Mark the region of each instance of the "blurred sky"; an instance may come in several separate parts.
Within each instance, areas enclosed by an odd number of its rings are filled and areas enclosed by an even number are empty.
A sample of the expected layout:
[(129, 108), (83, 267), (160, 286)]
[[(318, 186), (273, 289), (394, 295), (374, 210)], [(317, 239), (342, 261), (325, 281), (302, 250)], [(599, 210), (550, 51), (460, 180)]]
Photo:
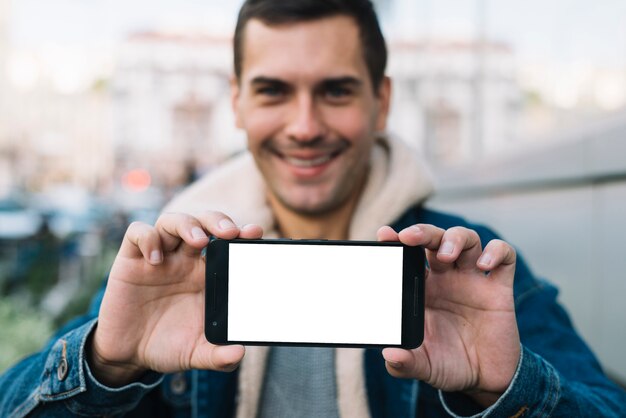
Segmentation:
[[(514, 45), (518, 56), (528, 60), (548, 60), (565, 63), (591, 61), (598, 65), (626, 66), (626, 0), (600, 0), (593, 2), (585, 0), (395, 0), (388, 8), (384, 24), (389, 35), (401, 34), (423, 38), (472, 38), (476, 33), (476, 23), (480, 4), (484, 6), (485, 33), (489, 39), (506, 41)], [(128, 32), (143, 29), (200, 29), (210, 32), (228, 34), (232, 32), (240, 1), (190, 0), (13, 0), (10, 32), (12, 43), (16, 46), (40, 45), (48, 42), (107, 47), (123, 38)], [(379, 0), (385, 9), (386, 0)]]
[(12, 18), (10, 24), (10, 33), (12, 44), (21, 47), (37, 45), (47, 42), (108, 46), (122, 39), (130, 32), (146, 29), (159, 29), (184, 30), (199, 29), (213, 33), (231, 33), (240, 1), (229, 2), (213, 0), (65, 0), (12, 0)]
[(585, 0), (411, 0), (399, 0), (402, 6), (396, 8), (396, 14), (393, 18), (405, 32), (414, 28), (415, 33), (424, 37), (439, 36), (457, 38), (472, 37), (475, 33), (481, 3), (484, 11), (485, 33), (488, 39), (508, 42), (515, 46), (516, 53), (525, 59), (540, 59), (566, 62), (590, 60), (598, 64), (622, 66), (626, 65), (626, 0), (600, 0), (593, 2)]

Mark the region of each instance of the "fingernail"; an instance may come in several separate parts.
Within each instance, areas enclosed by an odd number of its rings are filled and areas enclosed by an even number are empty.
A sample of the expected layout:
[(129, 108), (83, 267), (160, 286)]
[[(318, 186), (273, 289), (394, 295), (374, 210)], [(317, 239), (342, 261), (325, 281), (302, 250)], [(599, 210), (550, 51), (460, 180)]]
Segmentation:
[(193, 227), (191, 231), (191, 233), (192, 237), (196, 240), (202, 240), (208, 238), (205, 232), (201, 228), (197, 227)]
[(399, 362), (391, 361), (387, 361), (387, 362), (391, 367), (396, 368), (401, 368), (402, 366), (403, 365)]
[(234, 223), (228, 219), (222, 219), (219, 223), (219, 225), (220, 229), (225, 230), (231, 229), (236, 227)]
[(150, 261), (153, 263), (160, 263), (162, 259), (162, 256), (160, 251), (158, 250), (153, 250), (150, 254)]
[(447, 241), (443, 243), (439, 250), (439, 253), (445, 255), (450, 255), (452, 254), (454, 249), (454, 245), (452, 242), (448, 241)]
[(419, 226), (415, 225), (413, 225), (412, 227), (411, 225), (411, 230), (416, 233), (421, 233), (422, 231), (422, 230)]
[(480, 265), (487, 266), (491, 263), (492, 259), (491, 255), (487, 253), (485, 253), (479, 258), (478, 263)]

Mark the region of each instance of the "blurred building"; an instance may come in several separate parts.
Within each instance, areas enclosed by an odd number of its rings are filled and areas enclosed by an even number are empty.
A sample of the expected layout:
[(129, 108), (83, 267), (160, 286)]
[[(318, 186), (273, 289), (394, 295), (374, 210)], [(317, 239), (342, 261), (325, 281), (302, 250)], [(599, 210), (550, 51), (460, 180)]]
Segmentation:
[(543, 142), (560, 136), (564, 130), (583, 129), (590, 121), (601, 120), (606, 116), (626, 109), (626, 66), (592, 66), (587, 63), (577, 63), (565, 65), (555, 65), (548, 63), (534, 63), (525, 65), (518, 70), (519, 83), (525, 91), (524, 110), (519, 128), (519, 135), (532, 146), (531, 142)]
[(53, 68), (42, 50), (15, 48), (8, 37), (8, 26), (10, 19), (9, 0), (0, 0), (0, 196), (16, 189), (38, 192), (58, 183), (70, 183), (96, 191), (109, 181), (112, 168), (109, 121), (110, 117), (108, 98), (104, 86), (94, 85), (72, 91), (61, 91), (55, 83)]
[(204, 34), (190, 33), (143, 32), (128, 37), (120, 49), (112, 82), (114, 144), (116, 148), (116, 159), (119, 169), (126, 170), (139, 166), (148, 169), (157, 183), (167, 187), (175, 187), (181, 185), (242, 149), (245, 145), (241, 134), (236, 131), (230, 106), (229, 81), (232, 65), (232, 45), (229, 37), (220, 38)]
[(31, 91), (17, 91), (9, 86), (2, 91), (4, 98), (0, 104), (0, 166), (4, 168), (0, 189), (6, 191), (16, 188), (32, 191), (40, 191), (58, 183), (70, 183), (94, 190), (104, 187), (110, 180), (112, 164), (110, 138), (108, 97), (103, 92), (89, 91), (71, 95), (63, 95), (45, 87), (35, 89)]
[(498, 152), (515, 140), (522, 103), (522, 95), (515, 78), (514, 55), (508, 46), (496, 43), (452, 42), (396, 42), (390, 44), (389, 72), (393, 79), (393, 99), (390, 128), (416, 147), (433, 163), (456, 163)]

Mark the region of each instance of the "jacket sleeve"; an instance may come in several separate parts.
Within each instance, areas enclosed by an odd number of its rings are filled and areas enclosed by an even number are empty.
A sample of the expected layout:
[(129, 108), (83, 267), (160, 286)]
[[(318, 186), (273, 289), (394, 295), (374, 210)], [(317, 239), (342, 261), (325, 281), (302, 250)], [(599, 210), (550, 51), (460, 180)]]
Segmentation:
[[(486, 410), (475, 413), (475, 417), (498, 417), (502, 416), (529, 417), (626, 417), (626, 392), (611, 382), (604, 374), (595, 356), (575, 330), (566, 312), (557, 301), (558, 290), (549, 283), (535, 279), (522, 258), (518, 256), (515, 280), (515, 297), (517, 321), (522, 345), (522, 350), (517, 370), (508, 389), (496, 403)], [(449, 415), (456, 417), (463, 415), (457, 411), (467, 411), (467, 398), (463, 395), (439, 392), (439, 397)], [(496, 237), (491, 231), (478, 227), (483, 244)]]
[(131, 410), (137, 405), (144, 395), (160, 383), (162, 376), (150, 371), (139, 381), (120, 388), (112, 388), (104, 386), (95, 379), (90, 370), (85, 355), (85, 348), (90, 334), (96, 326), (99, 307), (104, 292), (103, 288), (93, 301), (89, 313), (72, 321), (53, 336), (43, 350), (26, 358), (0, 376), (0, 416), (15, 418), (27, 416), (86, 416), (121, 415)]

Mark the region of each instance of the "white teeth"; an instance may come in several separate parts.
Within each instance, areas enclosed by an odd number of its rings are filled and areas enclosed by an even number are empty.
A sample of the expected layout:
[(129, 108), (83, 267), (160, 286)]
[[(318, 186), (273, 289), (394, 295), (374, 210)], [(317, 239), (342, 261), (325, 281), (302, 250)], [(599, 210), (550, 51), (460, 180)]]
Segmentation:
[(327, 155), (313, 159), (302, 159), (293, 157), (285, 156), (284, 159), (288, 163), (298, 167), (312, 167), (316, 166), (321, 165), (331, 160), (331, 156)]

